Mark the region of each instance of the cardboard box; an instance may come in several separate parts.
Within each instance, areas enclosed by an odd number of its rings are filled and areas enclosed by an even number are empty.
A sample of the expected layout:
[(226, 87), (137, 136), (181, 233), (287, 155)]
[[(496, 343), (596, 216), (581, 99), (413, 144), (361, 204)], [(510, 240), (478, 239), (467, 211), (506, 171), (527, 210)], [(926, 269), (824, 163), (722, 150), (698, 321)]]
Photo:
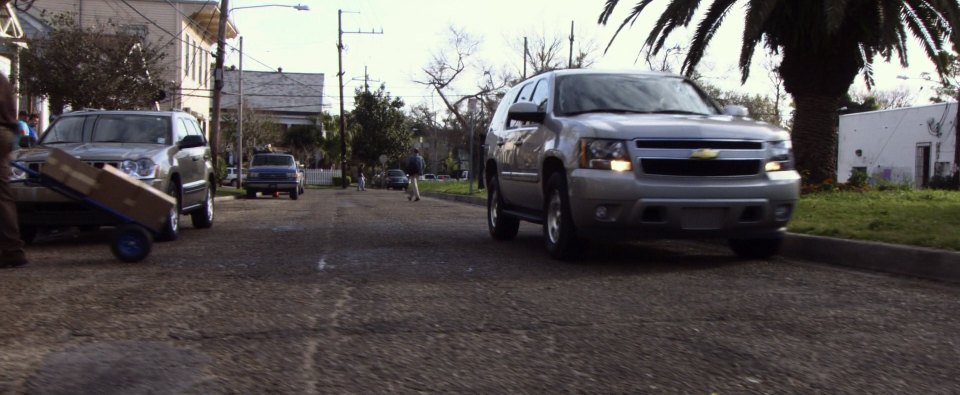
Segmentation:
[(94, 191), (90, 194), (90, 198), (126, 216), (156, 232), (160, 232), (168, 217), (170, 211), (177, 202), (174, 198), (141, 181), (134, 178), (111, 166), (105, 166), (98, 179)]
[(102, 171), (87, 164), (59, 149), (51, 149), (48, 157), (41, 169), (41, 174), (51, 178), (62, 183), (71, 189), (83, 195), (89, 195), (96, 186), (97, 179)]

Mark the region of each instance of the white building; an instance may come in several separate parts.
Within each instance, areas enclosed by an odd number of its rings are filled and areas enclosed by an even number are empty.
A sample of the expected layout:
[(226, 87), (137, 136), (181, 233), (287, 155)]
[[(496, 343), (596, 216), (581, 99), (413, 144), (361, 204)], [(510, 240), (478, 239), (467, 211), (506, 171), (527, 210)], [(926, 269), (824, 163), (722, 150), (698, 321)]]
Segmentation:
[(917, 187), (926, 187), (934, 177), (951, 175), (955, 164), (957, 103), (941, 103), (932, 105), (850, 114), (840, 116), (839, 130), (837, 182), (846, 182), (855, 171), (863, 171), (875, 182), (882, 180), (900, 184), (911, 184)]

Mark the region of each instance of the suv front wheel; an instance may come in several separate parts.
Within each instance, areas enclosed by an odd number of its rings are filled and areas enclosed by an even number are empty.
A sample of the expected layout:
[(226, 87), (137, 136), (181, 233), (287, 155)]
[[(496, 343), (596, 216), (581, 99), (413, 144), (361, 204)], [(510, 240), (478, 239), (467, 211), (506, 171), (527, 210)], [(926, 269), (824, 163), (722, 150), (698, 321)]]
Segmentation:
[(171, 196), (175, 198), (175, 205), (172, 207), (167, 220), (157, 237), (157, 241), (171, 241), (176, 240), (178, 235), (180, 214), (182, 200), (179, 185), (175, 182), (171, 182), (167, 192)]
[(562, 173), (554, 173), (549, 179), (547, 185), (547, 199), (545, 203), (545, 220), (543, 226), (543, 231), (547, 249), (552, 258), (563, 260), (567, 260), (576, 256), (582, 249), (584, 241), (577, 237), (575, 226), (573, 222), (570, 208), (569, 197), (567, 190), (566, 179)]
[(194, 228), (200, 229), (204, 229), (212, 227), (214, 219), (214, 200), (210, 186), (206, 190), (206, 196), (201, 208), (191, 212), (191, 218)]

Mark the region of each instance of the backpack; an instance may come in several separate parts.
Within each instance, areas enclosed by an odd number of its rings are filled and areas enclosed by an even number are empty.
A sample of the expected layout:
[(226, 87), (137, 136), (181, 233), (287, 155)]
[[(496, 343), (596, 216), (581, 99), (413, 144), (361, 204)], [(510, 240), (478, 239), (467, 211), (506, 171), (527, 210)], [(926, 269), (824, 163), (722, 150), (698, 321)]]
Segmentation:
[(412, 155), (405, 160), (404, 168), (404, 172), (408, 174), (416, 174), (418, 175), (422, 173), (422, 169), (420, 160), (416, 155)]

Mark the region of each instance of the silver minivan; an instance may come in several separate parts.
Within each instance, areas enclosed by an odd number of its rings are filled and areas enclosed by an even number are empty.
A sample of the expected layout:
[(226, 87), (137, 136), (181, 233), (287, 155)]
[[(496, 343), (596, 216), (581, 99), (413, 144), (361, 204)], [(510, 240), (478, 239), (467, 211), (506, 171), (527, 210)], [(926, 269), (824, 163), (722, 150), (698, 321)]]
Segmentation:
[(794, 167), (790, 135), (782, 128), (748, 118), (745, 108), (737, 106), (720, 107), (691, 81), (680, 76), (663, 73), (626, 71), (562, 70), (541, 74), (512, 87), (500, 102), (486, 134), (485, 169), (488, 194), (488, 229), (494, 239), (511, 240), (517, 233), (520, 220), (542, 224), (547, 250), (556, 259), (574, 258), (589, 238), (726, 238), (736, 255), (754, 258), (771, 256), (777, 252), (799, 196), (800, 177)]

